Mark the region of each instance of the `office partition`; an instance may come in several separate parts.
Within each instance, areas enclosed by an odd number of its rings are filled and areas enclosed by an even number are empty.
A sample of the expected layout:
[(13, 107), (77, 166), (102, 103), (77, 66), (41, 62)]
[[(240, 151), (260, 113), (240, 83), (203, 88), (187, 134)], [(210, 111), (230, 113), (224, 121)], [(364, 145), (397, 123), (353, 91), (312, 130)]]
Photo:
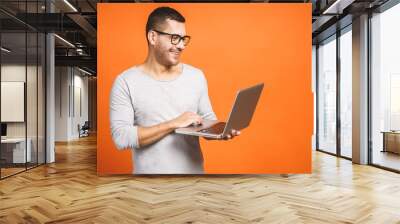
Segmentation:
[[(1, 113), (0, 118), (1, 122), (6, 128), (6, 134), (2, 137), (0, 147), (0, 178), (2, 179), (15, 174), (45, 163), (45, 70), (45, 34), (41, 31), (34, 28), (22, 21), (18, 21), (12, 14), (0, 11), (0, 20), (9, 22), (0, 22), (0, 40), (1, 50), (0, 63), (1, 71), (0, 76), (1, 104), (0, 109)], [(42, 6), (44, 1), (19, 1), (16, 9), (20, 16), (28, 15), (26, 13), (36, 13), (43, 12)], [(15, 7), (15, 2), (5, 1), (1, 1), (0, 6), (5, 8), (11, 5)], [(12, 22), (12, 26), (8, 25)]]

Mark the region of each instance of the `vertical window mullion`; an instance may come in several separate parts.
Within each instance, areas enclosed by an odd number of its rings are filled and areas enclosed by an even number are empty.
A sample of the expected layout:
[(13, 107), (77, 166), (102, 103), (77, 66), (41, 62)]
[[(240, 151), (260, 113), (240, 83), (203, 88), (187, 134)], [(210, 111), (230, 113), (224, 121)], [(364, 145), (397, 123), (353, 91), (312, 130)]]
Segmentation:
[(341, 110), (340, 105), (341, 99), (340, 94), (341, 96), (340, 82), (341, 84), (341, 75), (340, 54), (340, 36), (341, 34), (339, 30), (336, 33), (336, 154), (341, 157), (341, 118), (340, 114)]
[(316, 47), (316, 69), (315, 67), (316, 71), (316, 108), (316, 150), (320, 149), (319, 148), (319, 52), (319, 44), (317, 44)]
[[(24, 92), (25, 90), (24, 97), (25, 95), (24, 106), (24, 110), (25, 130), (25, 170), (27, 170), (27, 153), (28, 146), (27, 137), (28, 128), (27, 130), (28, 123), (27, 114), (27, 101), (28, 77), (27, 72), (28, 74), (28, 27), (26, 23), (25, 24), (25, 85)], [(27, 21), (27, 0), (25, 2), (25, 21)]]

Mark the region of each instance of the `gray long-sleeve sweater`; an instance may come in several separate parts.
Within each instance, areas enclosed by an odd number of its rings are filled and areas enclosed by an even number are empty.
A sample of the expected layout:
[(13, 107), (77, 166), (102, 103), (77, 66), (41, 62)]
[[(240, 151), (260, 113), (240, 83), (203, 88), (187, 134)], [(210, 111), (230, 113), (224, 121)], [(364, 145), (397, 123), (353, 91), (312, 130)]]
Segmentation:
[(139, 174), (192, 174), (203, 173), (203, 158), (198, 137), (192, 136), (182, 135), (174, 133), (169, 134), (155, 143), (142, 147), (138, 143), (137, 126), (147, 127), (155, 125), (175, 118), (187, 111), (195, 112), (205, 119), (217, 120), (217, 119), (210, 102), (208, 94), (207, 82), (201, 70), (183, 63), (183, 71), (176, 79), (167, 81), (156, 80), (137, 67), (133, 67), (125, 71), (116, 78), (111, 91), (110, 100), (110, 119), (112, 136), (115, 144), (118, 149), (134, 149), (133, 157), (134, 165), (134, 173)]

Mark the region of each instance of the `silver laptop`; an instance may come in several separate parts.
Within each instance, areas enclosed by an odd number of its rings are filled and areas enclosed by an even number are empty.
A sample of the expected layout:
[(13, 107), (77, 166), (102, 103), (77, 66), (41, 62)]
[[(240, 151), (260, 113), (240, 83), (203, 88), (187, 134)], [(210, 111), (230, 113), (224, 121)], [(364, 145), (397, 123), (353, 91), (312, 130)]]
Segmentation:
[(203, 123), (200, 125), (191, 125), (187, 127), (183, 128), (179, 128), (175, 130), (176, 133), (181, 134), (205, 137), (219, 139), (223, 138), (227, 135), (231, 133), (231, 130), (241, 130), (249, 126), (251, 120), (253, 116), (255, 109), (264, 86), (265, 84), (261, 83), (254, 86), (244, 89), (238, 91), (235, 101), (229, 116), (227, 122), (223, 122), (212, 120), (203, 120)]

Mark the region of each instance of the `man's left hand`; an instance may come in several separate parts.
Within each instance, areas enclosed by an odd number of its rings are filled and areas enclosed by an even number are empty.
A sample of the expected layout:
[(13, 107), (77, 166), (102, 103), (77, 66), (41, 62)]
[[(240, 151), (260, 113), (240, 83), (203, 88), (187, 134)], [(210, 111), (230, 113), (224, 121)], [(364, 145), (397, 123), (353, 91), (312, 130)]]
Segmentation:
[(208, 140), (229, 140), (235, 138), (235, 137), (240, 135), (240, 131), (235, 130), (231, 130), (231, 133), (220, 139), (211, 138), (205, 137), (204, 138)]

